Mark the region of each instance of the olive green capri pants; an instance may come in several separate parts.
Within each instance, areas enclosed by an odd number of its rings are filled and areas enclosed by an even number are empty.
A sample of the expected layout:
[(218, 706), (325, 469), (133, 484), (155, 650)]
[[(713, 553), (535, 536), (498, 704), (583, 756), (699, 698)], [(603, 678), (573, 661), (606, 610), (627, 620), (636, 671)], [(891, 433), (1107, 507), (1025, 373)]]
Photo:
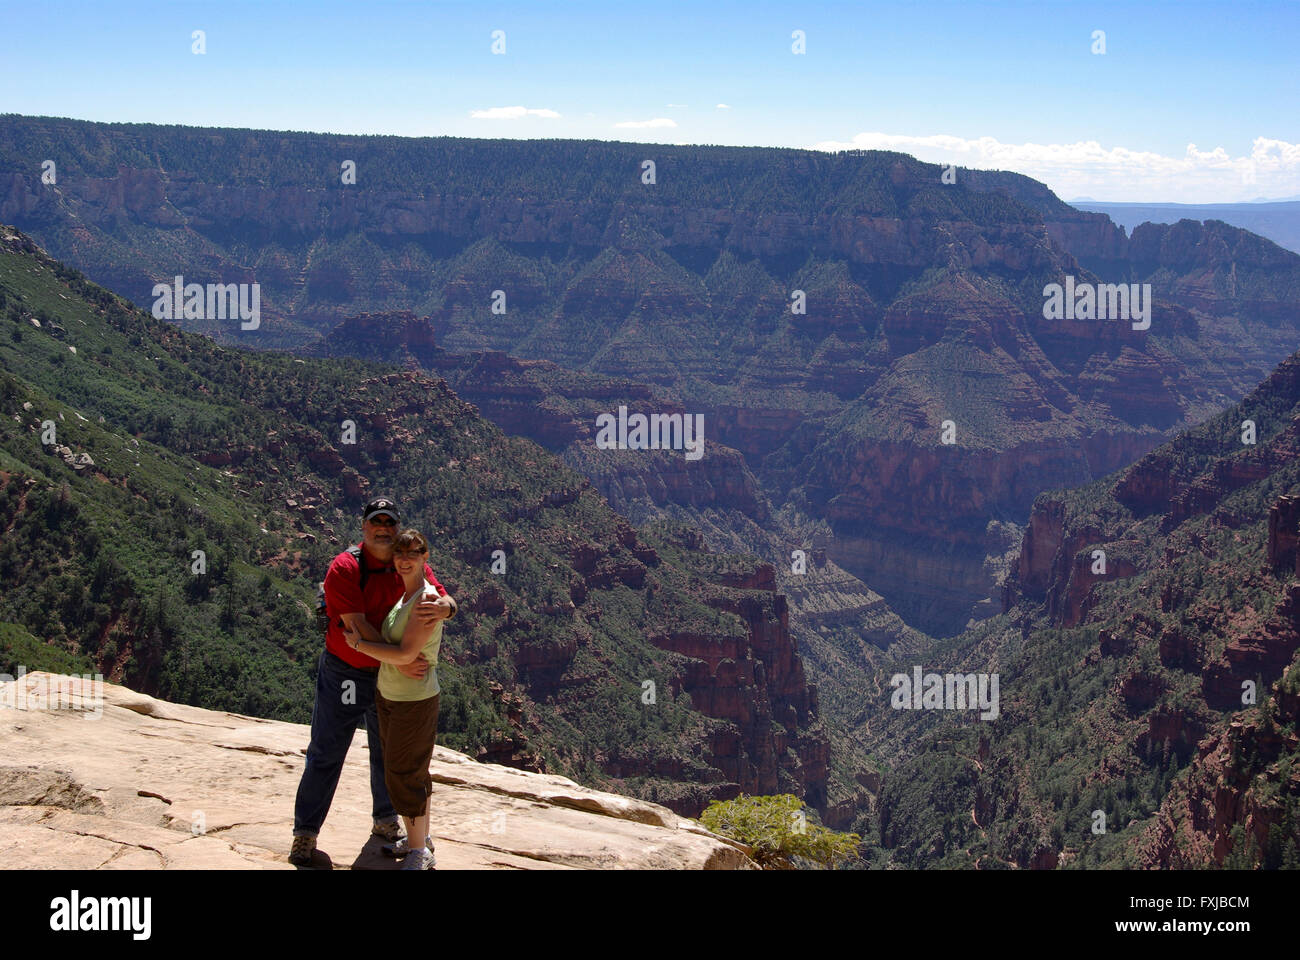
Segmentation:
[(380, 736), (384, 759), (385, 781), (392, 804), (398, 814), (412, 818), (424, 815), (432, 784), (429, 768), (436, 738), (437, 720), (440, 695), (417, 701), (389, 701), (376, 690), (376, 701)]

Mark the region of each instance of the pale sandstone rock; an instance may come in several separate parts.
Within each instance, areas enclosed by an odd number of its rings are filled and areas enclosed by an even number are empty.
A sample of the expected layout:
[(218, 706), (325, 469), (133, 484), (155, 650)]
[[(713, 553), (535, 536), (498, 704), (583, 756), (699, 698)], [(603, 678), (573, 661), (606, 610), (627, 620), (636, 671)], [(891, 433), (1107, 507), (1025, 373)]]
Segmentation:
[[(0, 869), (287, 869), (295, 795), (309, 738), (309, 727), (169, 703), (105, 682), (101, 714), (79, 696), (71, 698), (74, 709), (40, 710), (0, 709)], [(431, 766), (434, 783), (432, 827), (440, 868), (564, 869), (568, 868), (753, 869), (745, 847), (715, 835), (659, 805), (585, 788), (566, 778), (476, 762), (461, 754), (438, 746)], [(398, 864), (383, 857), (371, 832), (368, 753), (364, 731), (357, 733), (318, 845), (340, 868), (393, 869)], [(17, 702), (14, 687), (55, 683), (53, 674), (33, 673), (0, 687), (0, 702)]]

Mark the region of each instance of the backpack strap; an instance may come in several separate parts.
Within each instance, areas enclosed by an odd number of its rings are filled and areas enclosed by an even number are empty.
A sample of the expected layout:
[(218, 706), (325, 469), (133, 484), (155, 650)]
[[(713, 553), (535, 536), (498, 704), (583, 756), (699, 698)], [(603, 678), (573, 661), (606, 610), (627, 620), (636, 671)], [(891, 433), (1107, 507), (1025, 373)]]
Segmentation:
[(355, 544), (348, 547), (347, 552), (354, 557), (357, 562), (360, 573), (360, 589), (363, 595), (368, 575), (368, 571), (365, 565), (361, 546)]
[(362, 549), (362, 546), (354, 544), (348, 548), (347, 552), (351, 554), (356, 560), (360, 571), (360, 588), (364, 597), (365, 585), (370, 574), (372, 573), (391, 573), (395, 572), (395, 567), (390, 563), (387, 567), (377, 570), (371, 571), (365, 565)]

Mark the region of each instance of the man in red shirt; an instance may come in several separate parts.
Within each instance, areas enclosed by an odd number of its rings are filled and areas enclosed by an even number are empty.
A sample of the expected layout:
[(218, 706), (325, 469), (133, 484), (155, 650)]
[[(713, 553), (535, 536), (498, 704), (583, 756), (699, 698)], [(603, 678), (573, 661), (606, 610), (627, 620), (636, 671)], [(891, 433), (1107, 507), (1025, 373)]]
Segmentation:
[[(369, 745), (373, 824), (372, 833), (396, 844), (404, 835), (387, 792), (375, 701), (378, 661), (348, 646), (341, 625), (351, 622), (365, 639), (379, 641), (383, 619), (404, 594), (403, 583), (391, 563), (400, 515), (393, 500), (380, 497), (367, 504), (363, 513), (363, 540), (357, 557), (352, 547), (335, 556), (324, 581), (326, 609), (329, 620), (325, 649), (319, 661), (310, 740), (303, 775), (296, 795), (294, 834), (289, 861), (303, 867), (315, 862), (315, 840), (330, 807), (356, 727), (364, 721)], [(419, 602), (411, 617), (431, 622), (456, 615), (456, 604), (425, 564), (425, 577), (438, 590), (439, 599)], [(398, 670), (418, 680), (430, 668), (426, 661), (419, 659)], [(363, 590), (362, 563), (365, 569)]]

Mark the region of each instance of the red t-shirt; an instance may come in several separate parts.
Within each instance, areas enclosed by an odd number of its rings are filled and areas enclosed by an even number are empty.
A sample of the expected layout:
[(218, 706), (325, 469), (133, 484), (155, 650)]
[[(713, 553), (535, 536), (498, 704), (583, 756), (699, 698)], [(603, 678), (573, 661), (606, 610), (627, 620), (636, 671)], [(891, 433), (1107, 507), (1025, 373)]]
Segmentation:
[[(326, 610), (330, 620), (326, 638), (327, 650), (353, 666), (371, 668), (379, 666), (379, 661), (349, 647), (339, 621), (342, 614), (364, 612), (367, 621), (378, 631), (393, 606), (401, 600), (405, 592), (403, 581), (395, 571), (383, 572), (384, 566), (361, 545), (363, 558), (368, 572), (363, 598), (360, 587), (360, 570), (356, 559), (346, 550), (337, 555), (331, 564), (324, 581)], [(424, 567), (425, 578), (437, 589), (439, 596), (446, 596), (447, 592), (434, 576), (427, 563)]]

